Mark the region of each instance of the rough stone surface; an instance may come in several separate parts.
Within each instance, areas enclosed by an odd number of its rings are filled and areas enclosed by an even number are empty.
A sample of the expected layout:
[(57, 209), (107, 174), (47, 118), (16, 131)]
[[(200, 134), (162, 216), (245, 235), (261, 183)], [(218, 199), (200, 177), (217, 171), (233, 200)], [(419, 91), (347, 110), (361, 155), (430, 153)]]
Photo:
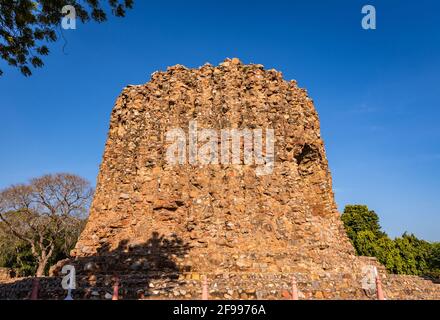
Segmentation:
[[(252, 288), (247, 296), (271, 297), (270, 291), (259, 289), (274, 281), (273, 289), (288, 288), (291, 275), (303, 280), (304, 292), (306, 298), (360, 298), (364, 293), (360, 285), (364, 261), (357, 258), (344, 230), (333, 196), (332, 183), (320, 130), (318, 115), (306, 90), (298, 87), (296, 81), (285, 81), (277, 70), (265, 70), (262, 65), (244, 65), (237, 59), (227, 60), (218, 66), (205, 65), (195, 70), (178, 65), (153, 74), (151, 81), (143, 85), (126, 87), (118, 98), (112, 112), (109, 134), (99, 174), (97, 188), (88, 223), (73, 253), (78, 258), (110, 253), (129, 252), (133, 247), (140, 251), (140, 258), (127, 267), (133, 272), (174, 272), (186, 275), (198, 282), (200, 273), (215, 279), (222, 277), (230, 298), (240, 298), (239, 291), (229, 294), (228, 290)], [(179, 127), (188, 132), (189, 121), (197, 120), (199, 128), (220, 129), (275, 129), (275, 167), (271, 175), (257, 176), (253, 165), (170, 165), (165, 159), (166, 149), (165, 132)], [(225, 274), (233, 274), (232, 278), (224, 279)], [(277, 279), (286, 278), (280, 283)]]
[[(198, 69), (189, 69), (178, 65), (153, 74), (151, 81), (144, 85), (126, 87), (118, 98), (112, 114), (108, 139), (88, 223), (73, 253), (77, 257), (95, 255), (104, 243), (109, 251), (115, 250), (123, 242), (136, 245), (148, 242), (155, 232), (162, 238), (176, 237), (191, 247), (186, 258), (178, 262), (179, 266), (200, 272), (229, 271), (267, 271), (276, 272), (310, 263), (325, 264), (324, 256), (336, 252), (341, 259), (353, 259), (353, 249), (346, 236), (335, 205), (325, 151), (320, 134), (318, 115), (306, 91), (298, 87), (295, 81), (284, 81), (280, 72), (273, 70), (265, 71), (261, 65), (245, 65), (233, 58), (216, 67), (206, 65)], [(270, 128), (275, 130), (275, 167), (272, 174), (258, 177), (253, 165), (169, 165), (165, 159), (166, 145), (165, 132), (178, 127), (187, 130), (191, 120), (196, 120), (200, 128), (226, 129), (231, 128), (245, 129)], [(342, 267), (331, 258), (328, 268)]]
[[(72, 253), (72, 261), (62, 261), (51, 269), (52, 278), (46, 280), (48, 284), (57, 281), (63, 264), (72, 263), (77, 266), (79, 283), (76, 298), (105, 298), (106, 292), (111, 292), (112, 276), (118, 275), (121, 284), (120, 296), (124, 298), (153, 299), (195, 299), (201, 296), (203, 275), (208, 278), (210, 299), (289, 299), (292, 275), (297, 279), (300, 299), (374, 299), (374, 292), (362, 288), (363, 268), (367, 265), (376, 265), (383, 280), (385, 294), (392, 299), (414, 298), (419, 299), (440, 298), (439, 285), (417, 277), (403, 277), (388, 275), (375, 259), (355, 256), (354, 250), (346, 235), (334, 200), (331, 177), (321, 136), (318, 115), (306, 91), (298, 87), (295, 81), (284, 81), (280, 72), (265, 69), (260, 65), (244, 65), (237, 59), (228, 59), (218, 66), (206, 65), (192, 70), (179, 65), (154, 73), (147, 84), (126, 87), (118, 98), (112, 112), (109, 133), (101, 166), (95, 195), (87, 225)], [(217, 129), (275, 129), (275, 165), (272, 174), (257, 176), (254, 165), (171, 165), (165, 159), (167, 147), (164, 134), (171, 129), (181, 128), (188, 133), (189, 121), (197, 120), (198, 128)], [(60, 289), (53, 285), (54, 296), (61, 296)], [(21, 287), (29, 289), (30, 282), (23, 279)]]
[(4, 282), (11, 281), (15, 277), (14, 273), (11, 269), (7, 268), (0, 268), (0, 282)]

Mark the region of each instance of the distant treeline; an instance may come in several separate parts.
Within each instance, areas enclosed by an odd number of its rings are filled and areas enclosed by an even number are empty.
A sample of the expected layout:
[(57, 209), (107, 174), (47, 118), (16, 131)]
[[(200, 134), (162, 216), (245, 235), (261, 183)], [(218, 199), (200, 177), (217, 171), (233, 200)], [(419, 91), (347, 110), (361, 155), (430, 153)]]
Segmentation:
[(383, 231), (379, 223), (379, 216), (365, 205), (349, 205), (345, 207), (342, 217), (347, 234), (353, 244), (358, 255), (376, 257), (380, 263), (384, 265), (390, 273), (426, 276), (440, 278), (440, 242), (430, 242), (419, 239), (413, 234), (405, 233), (400, 237), (392, 239)]

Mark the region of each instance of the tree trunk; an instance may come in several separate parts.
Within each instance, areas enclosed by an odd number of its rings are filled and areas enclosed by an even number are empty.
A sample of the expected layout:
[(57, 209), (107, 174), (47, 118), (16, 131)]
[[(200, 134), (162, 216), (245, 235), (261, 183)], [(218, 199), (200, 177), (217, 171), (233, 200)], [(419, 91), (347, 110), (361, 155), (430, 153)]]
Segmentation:
[(38, 261), (38, 267), (36, 273), (36, 277), (43, 277), (45, 274), (45, 268), (47, 264), (48, 261), (45, 259)]

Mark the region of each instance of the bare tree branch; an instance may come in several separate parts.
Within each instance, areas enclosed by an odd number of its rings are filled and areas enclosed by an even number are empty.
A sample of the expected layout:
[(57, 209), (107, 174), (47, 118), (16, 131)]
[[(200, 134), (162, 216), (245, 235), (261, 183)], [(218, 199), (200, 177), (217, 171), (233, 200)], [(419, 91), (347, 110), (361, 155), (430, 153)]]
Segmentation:
[(71, 174), (54, 174), (32, 179), (29, 184), (12, 186), (0, 192), (0, 218), (9, 231), (10, 235), (30, 244), (32, 253), (39, 263), (37, 270), (37, 276), (41, 276), (47, 264), (55, 249), (55, 243), (60, 236), (68, 236), (71, 228), (78, 227), (78, 216), (87, 210), (92, 196), (93, 190), (88, 182), (82, 178)]

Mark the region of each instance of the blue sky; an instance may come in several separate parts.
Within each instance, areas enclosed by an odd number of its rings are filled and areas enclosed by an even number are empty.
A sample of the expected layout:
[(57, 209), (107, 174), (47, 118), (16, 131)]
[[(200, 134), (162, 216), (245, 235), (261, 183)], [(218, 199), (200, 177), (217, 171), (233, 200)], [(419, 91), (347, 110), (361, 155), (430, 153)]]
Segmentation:
[[(385, 231), (395, 237), (407, 230), (430, 241), (440, 241), (440, 131), (438, 123), (440, 114), (440, 2), (391, 0), (381, 1), (221, 1), (179, 1), (155, 2), (136, 0), (134, 9), (123, 19), (112, 18), (105, 24), (78, 24), (77, 29), (64, 31), (67, 42), (63, 53), (63, 39), (50, 46), (51, 53), (45, 60), (45, 68), (35, 71), (32, 77), (26, 78), (0, 61), (0, 67), (6, 72), (0, 79), (0, 109), (2, 116), (0, 130), (0, 188), (47, 173), (72, 172), (83, 176), (95, 183), (106, 137), (111, 109), (123, 86), (148, 82), (151, 73), (175, 64), (197, 67), (207, 62), (217, 64), (227, 57), (238, 57), (246, 63), (257, 63), (282, 71), (286, 79), (296, 79), (300, 87), (305, 87), (315, 102), (321, 121), (321, 127), (332, 174), (337, 203), (340, 209), (351, 203), (366, 204), (378, 213)], [(361, 28), (361, 7), (366, 4), (374, 4), (377, 11), (377, 29), (366, 31)]]

